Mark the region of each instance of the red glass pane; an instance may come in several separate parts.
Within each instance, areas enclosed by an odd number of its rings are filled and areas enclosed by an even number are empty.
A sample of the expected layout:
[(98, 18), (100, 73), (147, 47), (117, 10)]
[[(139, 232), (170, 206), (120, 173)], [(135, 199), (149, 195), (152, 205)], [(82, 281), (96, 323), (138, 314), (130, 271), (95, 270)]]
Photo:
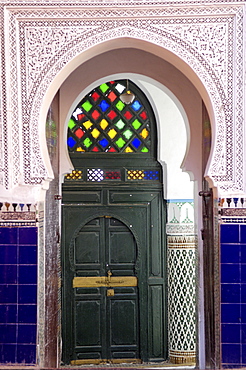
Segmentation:
[(111, 110), (107, 115), (112, 121), (117, 115), (115, 112), (116, 111)]
[(94, 120), (97, 120), (100, 116), (101, 114), (96, 110), (94, 110), (91, 115)]
[(113, 84), (115, 83), (115, 81), (111, 81), (108, 83)]
[(83, 137), (84, 133), (84, 131), (80, 128), (76, 130), (75, 133), (75, 134), (79, 139)]
[(114, 147), (110, 147), (108, 150), (108, 152), (117, 152), (117, 151)]
[(114, 179), (121, 179), (121, 175), (120, 171), (106, 171), (105, 174), (105, 179), (113, 180)]
[(117, 95), (112, 91), (108, 94), (107, 98), (108, 96), (108, 98), (112, 103), (117, 97)]
[(81, 114), (83, 113), (77, 115), (77, 120), (79, 120), (79, 121), (83, 119), (85, 116), (85, 114)]
[(130, 111), (126, 111), (124, 114), (124, 115), (127, 120), (131, 119), (133, 115), (132, 115)]
[(95, 102), (99, 99), (100, 95), (95, 91), (96, 92), (93, 92), (91, 96), (92, 98)]
[(147, 114), (146, 111), (142, 111), (144, 112), (141, 112), (140, 117), (144, 120), (148, 119), (147, 118)]
[(98, 147), (96, 145), (92, 150), (92, 152), (99, 152), (100, 151)]

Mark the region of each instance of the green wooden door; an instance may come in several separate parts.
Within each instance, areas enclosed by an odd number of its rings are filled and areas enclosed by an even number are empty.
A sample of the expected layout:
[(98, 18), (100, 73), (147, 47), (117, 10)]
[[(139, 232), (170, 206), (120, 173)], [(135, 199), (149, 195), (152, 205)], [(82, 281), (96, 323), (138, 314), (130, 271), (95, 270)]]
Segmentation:
[(106, 215), (92, 219), (77, 232), (72, 242), (72, 247), (69, 253), (74, 257), (73, 272), (73, 295), (69, 290), (66, 295), (71, 302), (71, 328), (73, 347), (72, 364), (81, 364), (89, 362), (98, 362), (110, 360), (115, 363), (119, 360), (135, 362), (139, 359), (139, 313), (138, 281), (135, 270), (137, 258), (137, 246), (134, 236), (128, 227), (119, 220)]
[[(63, 273), (62, 306), (63, 363), (84, 363), (88, 358), (98, 362), (102, 360), (121, 361), (141, 359), (143, 361), (164, 361), (167, 357), (166, 271), (165, 213), (166, 205), (163, 199), (162, 169), (157, 160), (157, 142), (155, 118), (151, 106), (143, 92), (134, 83), (129, 81), (129, 88), (134, 94), (134, 101), (130, 104), (123, 103), (121, 93), (128, 90), (127, 80), (105, 82), (93, 90), (83, 98), (75, 108), (68, 123), (67, 141), (69, 155), (74, 167), (73, 171), (65, 176), (63, 185), (62, 244), (62, 269)], [(117, 286), (108, 282), (108, 278), (127, 282)]]

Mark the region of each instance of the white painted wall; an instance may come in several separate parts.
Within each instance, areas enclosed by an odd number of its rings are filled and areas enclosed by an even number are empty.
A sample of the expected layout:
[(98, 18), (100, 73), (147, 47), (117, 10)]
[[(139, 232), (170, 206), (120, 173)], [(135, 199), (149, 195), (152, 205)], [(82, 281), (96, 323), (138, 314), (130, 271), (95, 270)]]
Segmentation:
[(160, 132), (163, 134), (158, 136), (158, 147), (159, 159), (161, 163), (165, 163), (166, 173), (164, 175), (164, 179), (165, 197), (168, 199), (193, 199), (193, 181), (190, 180), (190, 176), (185, 172), (182, 171), (181, 166), (186, 153), (188, 140), (186, 126), (182, 114), (172, 98), (158, 86), (154, 82), (139, 80), (140, 83), (148, 93), (150, 95), (155, 106), (155, 112), (158, 126), (161, 127)]

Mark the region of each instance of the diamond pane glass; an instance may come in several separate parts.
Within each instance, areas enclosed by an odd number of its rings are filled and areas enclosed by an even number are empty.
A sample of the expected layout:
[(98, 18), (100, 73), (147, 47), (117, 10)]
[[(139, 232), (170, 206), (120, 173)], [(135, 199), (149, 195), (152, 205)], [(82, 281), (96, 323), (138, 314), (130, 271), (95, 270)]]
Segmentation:
[(159, 171), (157, 170), (127, 170), (127, 180), (141, 180), (154, 181), (159, 180)]
[(131, 155), (137, 153), (143, 155), (150, 154), (152, 133), (150, 121), (149, 106), (147, 100), (134, 84), (130, 82), (129, 89), (134, 88), (134, 93), (135, 97), (132, 103), (126, 105), (121, 99), (121, 94), (126, 91), (127, 81), (123, 80), (120, 81), (111, 81), (102, 84), (87, 94), (75, 108), (68, 123), (68, 138), (67, 142), (69, 153), (81, 152), (81, 154), (90, 152), (107, 153), (118, 153)]
[(139, 111), (142, 106), (138, 100), (135, 100), (131, 106), (134, 110), (135, 111)]
[(72, 173), (66, 175), (65, 178), (67, 180), (81, 180), (82, 178), (82, 171), (80, 170), (73, 170)]
[(90, 181), (103, 181), (104, 179), (104, 171), (100, 169), (88, 169), (87, 172), (87, 180)]

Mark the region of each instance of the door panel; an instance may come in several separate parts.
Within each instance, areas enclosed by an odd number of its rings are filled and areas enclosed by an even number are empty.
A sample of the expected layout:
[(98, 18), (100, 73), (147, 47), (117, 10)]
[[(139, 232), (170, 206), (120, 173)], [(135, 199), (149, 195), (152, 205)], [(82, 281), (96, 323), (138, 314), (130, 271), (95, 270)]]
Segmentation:
[(89, 345), (96, 346), (101, 345), (101, 321), (100, 317), (101, 313), (101, 304), (100, 299), (96, 300), (89, 300), (84, 301), (77, 301), (75, 304), (75, 326), (76, 346), (91, 346)]

